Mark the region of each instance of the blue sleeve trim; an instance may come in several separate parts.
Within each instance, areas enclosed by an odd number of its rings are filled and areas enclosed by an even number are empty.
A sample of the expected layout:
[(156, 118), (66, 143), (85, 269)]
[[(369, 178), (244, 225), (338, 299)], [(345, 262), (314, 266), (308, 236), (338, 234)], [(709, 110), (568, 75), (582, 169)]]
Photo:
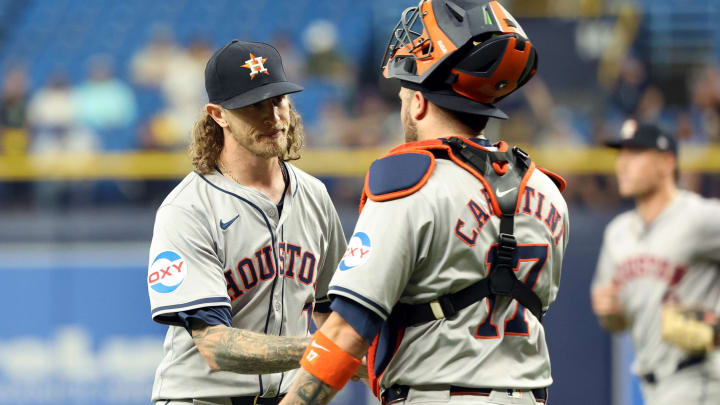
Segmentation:
[(415, 153), (406, 153), (404, 154), (392, 155), (380, 159), (373, 162), (369, 170), (368, 186), (371, 193), (377, 196), (405, 190), (409, 189), (416, 185), (420, 182), (430, 169), (432, 161), (431, 157), (423, 154)]
[(230, 327), (232, 326), (232, 317), (229, 306), (211, 306), (209, 307), (205, 307), (193, 309), (191, 310), (178, 312), (177, 316), (183, 324), (186, 330), (192, 335), (191, 328), (192, 320), (198, 320), (210, 326), (223, 325)]
[(329, 287), (329, 292), (336, 291), (342, 292), (350, 295), (354, 297), (358, 300), (366, 303), (376, 309), (387, 318), (389, 314), (383, 307), (369, 299), (353, 291), (343, 287), (335, 286)]
[(222, 304), (226, 304), (230, 305), (230, 299), (226, 297), (213, 297), (209, 298), (205, 298), (192, 301), (186, 303), (166, 306), (158, 307), (152, 310), (151, 314), (154, 317), (156, 313), (169, 310), (188, 307), (203, 304), (215, 304), (217, 303)]
[(353, 327), (354, 330), (364, 338), (366, 342), (371, 343), (380, 331), (384, 321), (381, 317), (371, 310), (360, 304), (348, 298), (339, 296), (332, 301), (331, 306), (332, 310), (340, 314), (345, 321)]

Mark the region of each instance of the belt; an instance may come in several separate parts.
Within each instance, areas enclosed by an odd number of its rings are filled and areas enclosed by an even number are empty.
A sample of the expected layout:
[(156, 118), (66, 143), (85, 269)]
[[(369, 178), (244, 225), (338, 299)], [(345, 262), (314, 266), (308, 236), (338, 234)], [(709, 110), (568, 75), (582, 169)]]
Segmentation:
[[(382, 393), (381, 397), (383, 405), (387, 405), (404, 400), (407, 398), (410, 387), (401, 385), (394, 385)], [(504, 389), (482, 388), (474, 388), (455, 386), (449, 386), (450, 396), (457, 395), (465, 395), (488, 396), (494, 390), (498, 391)], [(536, 402), (545, 403), (548, 397), (547, 388), (539, 388), (530, 390), (534, 395)], [(506, 389), (509, 395), (518, 390), (510, 389)]]
[[(676, 368), (676, 372), (691, 366), (702, 363), (705, 359), (704, 355), (698, 356), (689, 357), (685, 359), (678, 364)], [(651, 372), (647, 374), (642, 375), (641, 378), (647, 383), (653, 384), (657, 382), (656, 374)]]
[(286, 394), (281, 395), (276, 397), (270, 398), (266, 398), (258, 396), (246, 396), (234, 397), (230, 398), (232, 405), (278, 405), (285, 395)]

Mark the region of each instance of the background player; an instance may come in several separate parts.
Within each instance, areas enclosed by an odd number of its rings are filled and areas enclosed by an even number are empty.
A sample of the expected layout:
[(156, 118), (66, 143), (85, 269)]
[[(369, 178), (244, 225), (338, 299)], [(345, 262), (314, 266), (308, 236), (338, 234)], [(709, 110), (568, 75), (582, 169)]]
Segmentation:
[[(617, 217), (607, 226), (592, 289), (592, 305), (601, 325), (612, 332), (630, 329), (636, 352), (632, 371), (641, 378), (646, 404), (681, 404), (695, 405), (716, 403), (720, 397), (720, 370), (713, 329), (714, 315), (720, 313), (720, 201), (704, 199), (693, 193), (677, 189), (677, 141), (654, 124), (641, 124), (629, 119), (621, 130), (622, 139), (607, 144), (620, 150), (616, 167), (620, 196), (634, 198), (636, 208)], [(707, 310), (708, 322), (685, 319), (673, 323), (674, 308)], [(697, 326), (710, 333), (696, 335)], [(661, 322), (663, 308), (667, 312)]]
[(152, 398), (156, 403), (251, 404), (276, 404), (290, 384), (301, 355), (306, 345), (311, 312), (319, 325), (325, 318), (319, 314), (328, 311), (327, 285), (345, 247), (344, 237), (337, 214), (322, 183), (285, 161), (298, 158), (302, 142), (302, 125), (286, 94), (303, 90), (300, 86), (286, 81), (280, 56), (274, 48), (264, 43), (233, 41), (215, 52), (205, 70), (206, 87), (210, 103), (206, 105), (206, 114), (195, 126), (191, 153), (195, 169), (166, 198), (157, 213), (151, 250), (148, 284), (153, 320), (171, 325), (166, 336), (163, 359), (157, 370)]
[[(525, 83), (535, 71), (535, 52), (518, 23), (495, 1), (421, 1), (418, 8), (407, 9), (394, 32), (389, 46), (386, 76), (401, 79), (402, 124), (407, 142), (370, 166), (364, 194), (368, 196), (345, 255), (330, 285), (333, 313), (313, 339), (301, 363), (303, 368), (282, 404), (326, 404), (358, 366), (369, 346), (368, 366), (372, 388), (384, 403), (459, 403), (532, 404), (544, 402), (552, 380), (541, 315), (556, 298), (560, 278), (562, 258), (568, 238), (568, 215), (565, 202), (552, 178), (563, 183), (556, 175), (547, 175), (530, 164), (525, 176), (520, 173), (523, 162), (503, 141), (494, 146), (480, 136), (489, 117), (505, 117), (492, 103)], [(536, 313), (492, 288), (486, 299), (468, 299), (493, 269), (492, 274), (507, 274), (533, 296), (539, 297)], [(498, 235), (502, 231), (505, 238), (514, 233), (518, 243), (510, 257), (498, 252)], [(473, 157), (463, 160), (466, 152), (485, 163), (480, 177), (460, 165), (473, 163)], [(497, 216), (507, 200), (511, 206), (502, 222)], [(507, 261), (506, 273), (495, 264)], [(423, 30), (411, 27), (421, 20)], [(430, 158), (434, 149), (440, 150), (437, 158)]]

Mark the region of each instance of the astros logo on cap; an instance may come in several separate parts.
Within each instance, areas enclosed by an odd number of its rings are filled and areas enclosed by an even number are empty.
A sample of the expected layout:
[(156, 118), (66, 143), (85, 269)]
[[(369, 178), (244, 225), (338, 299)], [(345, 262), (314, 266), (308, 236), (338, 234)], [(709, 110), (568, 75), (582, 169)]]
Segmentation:
[(250, 76), (252, 80), (258, 73), (263, 73), (267, 75), (270, 75), (269, 71), (265, 68), (264, 64), (267, 60), (267, 58), (260, 57), (256, 57), (250, 52), (250, 59), (246, 61), (244, 65), (240, 66), (250, 69)]

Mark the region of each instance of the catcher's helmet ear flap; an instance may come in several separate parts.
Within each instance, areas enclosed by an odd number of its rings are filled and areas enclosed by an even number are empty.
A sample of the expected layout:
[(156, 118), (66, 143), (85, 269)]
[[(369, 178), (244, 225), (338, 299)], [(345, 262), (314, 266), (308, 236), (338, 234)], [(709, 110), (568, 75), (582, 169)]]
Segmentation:
[(537, 53), (530, 43), (522, 37), (516, 34), (506, 34), (489, 39), (474, 49), (451, 69), (451, 74), (447, 81), (452, 87), (454, 91), (471, 99), (483, 103), (495, 103), (526, 83), (535, 73), (537, 69)]
[(454, 92), (478, 103), (492, 103), (504, 97), (524, 84), (534, 75), (537, 67), (537, 53), (517, 21), (497, 1), (477, 0), (421, 0), (417, 7), (411, 7), (404, 11), (390, 38), (383, 60), (383, 73), (386, 78), (397, 78), (410, 83), (435, 86), (440, 82), (451, 87)]

